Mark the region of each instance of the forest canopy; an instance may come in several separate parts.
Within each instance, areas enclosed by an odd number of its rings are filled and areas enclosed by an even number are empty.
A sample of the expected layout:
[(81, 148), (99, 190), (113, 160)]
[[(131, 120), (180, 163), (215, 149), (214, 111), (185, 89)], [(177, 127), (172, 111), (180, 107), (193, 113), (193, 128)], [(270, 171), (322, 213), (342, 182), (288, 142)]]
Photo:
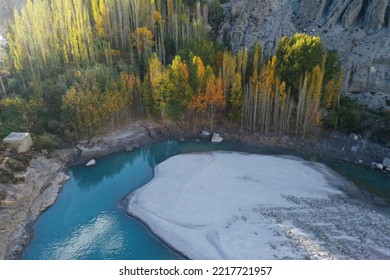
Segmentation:
[(305, 135), (310, 128), (320, 123), (327, 110), (337, 106), (342, 82), (341, 66), (336, 52), (325, 50), (319, 37), (302, 34), (281, 38), (273, 56), (266, 55), (258, 42), (250, 48), (242, 48), (236, 53), (232, 53), (228, 45), (223, 45), (212, 38), (212, 33), (224, 17), (218, 0), (199, 1), (167, 0), (142, 1), (134, 0), (36, 0), (27, 2), (20, 12), (15, 10), (13, 23), (8, 26), (7, 38), (8, 42), (7, 55), (1, 63), (0, 136), (4, 136), (13, 130), (25, 130), (37, 135), (56, 135), (67, 141), (91, 135), (101, 127), (122, 125), (131, 120), (148, 117), (179, 122), (187, 127), (196, 129), (205, 125), (213, 129), (217, 122), (226, 119), (232, 125), (263, 133), (293, 133)]

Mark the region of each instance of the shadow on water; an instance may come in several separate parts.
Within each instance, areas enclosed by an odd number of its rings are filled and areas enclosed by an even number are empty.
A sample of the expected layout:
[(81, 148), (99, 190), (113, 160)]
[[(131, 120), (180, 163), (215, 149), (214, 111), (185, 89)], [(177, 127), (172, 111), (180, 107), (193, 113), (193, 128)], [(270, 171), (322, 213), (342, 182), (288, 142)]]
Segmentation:
[[(219, 143), (199, 142), (189, 140), (183, 143), (175, 141), (167, 141), (156, 144), (144, 146), (131, 152), (123, 152), (104, 157), (98, 159), (96, 165), (90, 167), (78, 166), (69, 169), (71, 178), (65, 185), (60, 194), (56, 203), (44, 213), (40, 217), (33, 227), (35, 233), (34, 237), (22, 256), (23, 259), (182, 259), (182, 257), (170, 249), (148, 231), (146, 227), (137, 220), (128, 218), (118, 206), (121, 199), (134, 190), (151, 180), (153, 176), (153, 167), (172, 156), (185, 153), (220, 151), (233, 151), (271, 155), (279, 155), (284, 154), (301, 156), (292, 151), (260, 146), (251, 146), (228, 142)], [(321, 161), (342, 175), (353, 181), (360, 188), (380, 196), (386, 200), (390, 201), (390, 174), (379, 173), (355, 164), (321, 158)]]

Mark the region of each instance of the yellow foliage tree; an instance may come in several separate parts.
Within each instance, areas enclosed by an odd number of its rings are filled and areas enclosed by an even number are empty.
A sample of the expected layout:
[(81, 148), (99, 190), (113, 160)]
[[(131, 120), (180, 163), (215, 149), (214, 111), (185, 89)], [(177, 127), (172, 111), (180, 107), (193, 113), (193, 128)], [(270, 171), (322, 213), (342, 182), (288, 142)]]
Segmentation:
[(144, 52), (151, 50), (151, 49), (154, 45), (154, 38), (152, 33), (148, 28), (144, 27), (140, 27), (135, 30), (131, 35), (133, 46), (137, 48), (139, 51)]

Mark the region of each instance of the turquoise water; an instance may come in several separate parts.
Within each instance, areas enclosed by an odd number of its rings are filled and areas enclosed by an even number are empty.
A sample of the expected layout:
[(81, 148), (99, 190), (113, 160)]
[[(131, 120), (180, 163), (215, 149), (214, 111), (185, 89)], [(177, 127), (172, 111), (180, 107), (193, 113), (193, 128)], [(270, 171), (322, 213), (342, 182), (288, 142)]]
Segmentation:
[[(149, 181), (153, 176), (153, 167), (157, 164), (174, 155), (182, 153), (221, 150), (227, 150), (266, 154), (276, 154), (272, 149), (244, 146), (226, 142), (217, 144), (207, 143), (197, 143), (193, 141), (182, 143), (175, 141), (168, 141), (161, 143), (142, 147), (130, 153), (118, 153), (99, 159), (96, 165), (88, 168), (81, 166), (70, 168), (70, 174), (71, 178), (64, 186), (55, 204), (44, 213), (33, 226), (34, 236), (31, 242), (22, 255), (22, 259), (129, 259), (182, 259), (183, 257), (176, 253), (151, 234), (146, 227), (137, 220), (127, 217), (118, 204), (125, 195)], [(336, 161), (328, 161), (327, 164), (343, 175), (353, 180), (364, 189), (378, 193), (390, 199), (390, 175), (382, 174), (358, 166)], [(279, 150), (278, 153), (287, 153)]]

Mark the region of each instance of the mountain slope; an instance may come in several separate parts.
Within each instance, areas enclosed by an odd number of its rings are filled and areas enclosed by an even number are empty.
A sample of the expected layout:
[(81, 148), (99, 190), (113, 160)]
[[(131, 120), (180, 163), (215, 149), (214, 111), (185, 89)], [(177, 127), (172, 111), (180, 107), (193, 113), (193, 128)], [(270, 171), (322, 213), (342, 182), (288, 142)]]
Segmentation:
[(284, 35), (290, 36), (298, 32), (303, 32), (313, 35), (320, 35), (327, 49), (337, 49), (345, 67), (344, 88), (347, 95), (359, 103), (379, 111), (390, 110), (390, 55), (389, 0), (282, 0), (278, 1), (266, 0), (231, 0), (223, 5), (225, 15), (225, 19), (220, 28), (220, 36), (227, 32), (230, 37), (232, 46), (235, 51), (242, 46), (252, 46), (255, 41), (259, 40), (267, 52), (272, 52), (280, 38)]

